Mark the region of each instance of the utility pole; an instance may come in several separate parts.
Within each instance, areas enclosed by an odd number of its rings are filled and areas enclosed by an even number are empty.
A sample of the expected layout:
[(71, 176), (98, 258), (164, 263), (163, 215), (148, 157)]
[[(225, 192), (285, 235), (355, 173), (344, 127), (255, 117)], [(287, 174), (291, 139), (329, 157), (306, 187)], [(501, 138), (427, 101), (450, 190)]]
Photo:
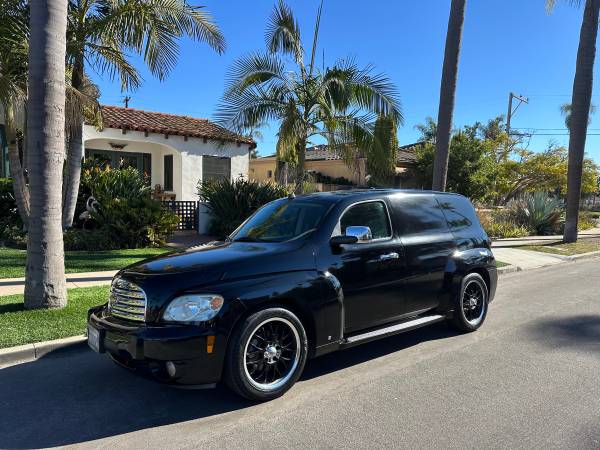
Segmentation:
[(125, 96), (124, 101), (125, 108), (128, 108), (129, 100), (130, 102), (131, 98), (130, 96)]
[[(509, 92), (508, 110), (507, 114), (506, 129), (506, 133), (510, 136), (510, 129), (511, 119), (521, 104), (524, 103), (528, 104), (528, 98), (514, 94), (513, 92)], [(513, 103), (513, 98), (519, 101), (515, 108), (512, 107)]]

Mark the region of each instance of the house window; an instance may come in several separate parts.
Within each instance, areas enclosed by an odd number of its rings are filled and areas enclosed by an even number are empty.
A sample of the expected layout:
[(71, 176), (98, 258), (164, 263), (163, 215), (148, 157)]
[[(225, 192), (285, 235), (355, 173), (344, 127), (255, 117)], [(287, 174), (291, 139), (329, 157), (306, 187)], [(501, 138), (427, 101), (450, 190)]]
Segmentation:
[(226, 157), (204, 156), (202, 158), (203, 181), (214, 180), (230, 179), (231, 175), (231, 159)]
[(173, 155), (164, 155), (164, 191), (173, 191)]
[(273, 175), (272, 170), (268, 170), (267, 172), (267, 176), (268, 178), (272, 178)]

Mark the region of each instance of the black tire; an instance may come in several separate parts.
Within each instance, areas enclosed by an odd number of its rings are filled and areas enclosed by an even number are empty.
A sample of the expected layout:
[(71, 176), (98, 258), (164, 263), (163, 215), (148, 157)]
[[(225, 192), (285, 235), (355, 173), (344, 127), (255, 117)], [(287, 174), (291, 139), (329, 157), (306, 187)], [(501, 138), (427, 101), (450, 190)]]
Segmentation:
[(268, 308), (252, 314), (237, 326), (231, 337), (225, 361), (224, 381), (231, 390), (248, 399), (256, 401), (266, 401), (279, 397), (292, 387), (301, 375), (307, 358), (308, 344), (305, 330), (299, 319), (291, 312), (282, 308)]
[(489, 293), (488, 288), (483, 278), (477, 273), (469, 273), (462, 280), (460, 289), (454, 300), (454, 311), (452, 319), (452, 325), (460, 331), (467, 332), (471, 332), (477, 330), (483, 323), (487, 315), (488, 307)]

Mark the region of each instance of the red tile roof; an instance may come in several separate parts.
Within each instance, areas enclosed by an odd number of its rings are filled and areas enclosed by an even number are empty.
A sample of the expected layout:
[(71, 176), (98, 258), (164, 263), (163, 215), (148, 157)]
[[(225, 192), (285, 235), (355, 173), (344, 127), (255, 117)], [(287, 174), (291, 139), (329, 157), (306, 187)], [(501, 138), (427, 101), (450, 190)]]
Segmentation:
[(202, 138), (223, 141), (249, 144), (252, 148), (256, 147), (255, 141), (251, 138), (239, 135), (216, 124), (206, 119), (202, 119), (185, 116), (154, 112), (122, 107), (103, 105), (101, 109), (104, 128), (113, 128), (154, 133)]

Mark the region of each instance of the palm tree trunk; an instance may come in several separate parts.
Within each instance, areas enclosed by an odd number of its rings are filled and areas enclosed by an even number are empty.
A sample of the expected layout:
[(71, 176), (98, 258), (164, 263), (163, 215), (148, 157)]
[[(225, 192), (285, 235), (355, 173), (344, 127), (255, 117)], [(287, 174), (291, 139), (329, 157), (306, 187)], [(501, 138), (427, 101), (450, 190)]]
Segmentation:
[[(62, 224), (64, 229), (68, 229), (72, 226), (76, 207), (80, 181), (81, 167), (81, 163), (83, 155), (83, 144), (82, 135), (83, 121), (79, 113), (80, 109), (80, 105), (71, 105), (74, 112), (74, 123), (69, 123), (67, 126), (69, 136), (68, 137), (67, 164), (64, 182), (63, 201), (63, 209)], [(77, 90), (82, 91), (84, 74), (83, 54), (75, 60), (72, 77), (72, 87)]]
[[(4, 104), (6, 128), (6, 135), (8, 144), (8, 150), (10, 173), (13, 183), (13, 190), (18, 211), (25, 228), (27, 228), (28, 224), (30, 209), (30, 202), (29, 191), (26, 182), (23, 169), (19, 155), (19, 145), (14, 120), (14, 111), (11, 105)], [(12, 146), (9, 144), (14, 141), (16, 143)]]
[(30, 3), (29, 92), (27, 118), (28, 167), (30, 184), (31, 206), (27, 247), (26, 281), (24, 300), (26, 309), (37, 308), (64, 307), (67, 302), (64, 263), (63, 237), (61, 224), (62, 214), (62, 177), (64, 158), (65, 59), (67, 15), (67, 0), (37, 0)]
[(436, 145), (436, 151), (434, 161), (432, 190), (445, 191), (446, 186), (450, 141), (458, 71), (458, 67), (466, 4), (466, 0), (452, 0), (447, 32), (440, 92), (440, 100), (438, 114)]
[(568, 242), (577, 242), (577, 230), (584, 155), (593, 83), (593, 72), (596, 49), (596, 42), (598, 30), (600, 0), (586, 0), (580, 34), (572, 96), (572, 108), (570, 122), (570, 135), (569, 142), (566, 219), (563, 241)]
[(298, 162), (296, 169), (296, 184), (294, 192), (299, 195), (304, 192), (305, 164), (306, 146), (306, 140), (300, 140), (296, 146)]

